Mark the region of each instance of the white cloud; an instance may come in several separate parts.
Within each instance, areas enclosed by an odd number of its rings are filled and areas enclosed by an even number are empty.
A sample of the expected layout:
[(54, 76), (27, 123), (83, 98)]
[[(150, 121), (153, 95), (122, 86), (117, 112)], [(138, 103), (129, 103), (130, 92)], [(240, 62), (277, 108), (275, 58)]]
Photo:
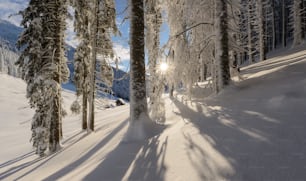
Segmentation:
[(76, 48), (79, 43), (78, 39), (77, 39), (75, 31), (74, 33), (74, 29), (73, 20), (72, 19), (67, 19), (66, 22), (66, 43), (75, 48)]
[[(8, 21), (17, 26), (20, 26), (21, 16), (15, 14), (24, 9), (25, 9), (28, 3), (28, 0), (8, 0), (1, 0), (0, 5), (0, 15), (1, 19), (7, 20)], [(12, 15), (14, 16), (11, 16)]]
[(120, 44), (116, 43), (114, 45), (114, 51), (117, 57), (120, 57), (118, 58), (122, 61), (129, 61), (130, 59), (130, 51), (129, 47), (125, 47)]

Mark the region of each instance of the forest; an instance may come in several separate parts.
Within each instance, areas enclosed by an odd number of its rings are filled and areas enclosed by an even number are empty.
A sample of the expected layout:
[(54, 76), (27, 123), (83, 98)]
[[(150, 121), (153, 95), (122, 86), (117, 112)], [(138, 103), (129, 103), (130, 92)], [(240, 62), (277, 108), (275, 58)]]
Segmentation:
[[(107, 180), (185, 180), (189, 177), (177, 177), (153, 170), (142, 170), (151, 167), (147, 162), (155, 164), (154, 169), (161, 168), (157, 149), (162, 153), (171, 137), (177, 143), (186, 141), (193, 152), (188, 156), (190, 160), (194, 160), (194, 170), (207, 168), (209, 171), (198, 171), (196, 175), (191, 175), (192, 180), (303, 180), (305, 164), (282, 162), (281, 155), (286, 152), (286, 158), (291, 161), (300, 156), (305, 162), (305, 144), (303, 131), (305, 127), (303, 108), (305, 104), (306, 90), (303, 69), (305, 56), (306, 20), (306, 1), (301, 0), (126, 0), (29, 0), (26, 8), (17, 13), (22, 17), (21, 24), (23, 30), (16, 43), (18, 50), (13, 50), (4, 40), (0, 39), (0, 72), (25, 80), (25, 95), (28, 103), (28, 107), (32, 109), (29, 128), (30, 139), (36, 155), (42, 159), (65, 152), (65, 133), (64, 124), (67, 115), (78, 115), (78, 129), (88, 139), (99, 132), (102, 118), (108, 114), (119, 121), (116, 111), (107, 113), (111, 109), (101, 111), (95, 102), (100, 99), (98, 91), (110, 92), (115, 80), (114, 72), (120, 59), (114, 50), (114, 38), (127, 34), (130, 53), (129, 71), (119, 79), (129, 78), (129, 100), (118, 99), (124, 106), (116, 109), (125, 111), (127, 118), (119, 120), (129, 122), (122, 137), (124, 145), (119, 144), (105, 159), (113, 164), (112, 159), (118, 154), (140, 149), (135, 165), (139, 159), (142, 165), (135, 166), (129, 177), (122, 175), (118, 178), (106, 174)], [(62, 84), (71, 80), (67, 62), (67, 48), (65, 43), (67, 20), (73, 21), (74, 33), (78, 41), (73, 58), (73, 71), (72, 81), (76, 89), (72, 97), (63, 91)], [(284, 118), (283, 125), (287, 125), (289, 118), (294, 112), (293, 125), (300, 125), (301, 130), (293, 126), (286, 132), (284, 127), (274, 126)], [(259, 158), (261, 167), (252, 167), (257, 161), (247, 164), (251, 167), (244, 168), (240, 159), (245, 159), (251, 162)], [(58, 179), (69, 171), (69, 164), (63, 175), (59, 170), (45, 179), (49, 180)], [(281, 173), (273, 165), (279, 162), (292, 167)], [(291, 65), (292, 72), (296, 71), (296, 82), (288, 69), (288, 79), (282, 71), (278, 72), (281, 68), (290, 69)], [(258, 153), (251, 154), (254, 150), (263, 151), (263, 155), (267, 154), (277, 161), (266, 160)], [(87, 175), (81, 179), (98, 180), (99, 176), (98, 172), (93, 172), (94, 176)], [(268, 141), (280, 140), (283, 146), (268, 146)], [(243, 150), (234, 153), (237, 140), (241, 140)], [(121, 24), (127, 21), (129, 27), (128, 32), (122, 32)], [(117, 9), (118, 2), (124, 4), (125, 8), (121, 13)], [(222, 149), (218, 150), (218, 141), (232, 150)], [(0, 178), (9, 178), (10, 174), (0, 171)], [(267, 121), (269, 125), (250, 123), (259, 120)], [(245, 135), (256, 143), (253, 150)], [(176, 116), (180, 117), (185, 124), (174, 122)], [(283, 133), (288, 136), (287, 142), (280, 139)], [(281, 153), (276, 150), (280, 147), (289, 149)], [(271, 174), (264, 171), (264, 166), (272, 169)], [(172, 154), (178, 148), (170, 146)], [(264, 144), (270, 150), (261, 150)], [(68, 96), (70, 105), (64, 103)], [(175, 174), (182, 169), (175, 167)], [(269, 73), (274, 76), (263, 79)], [(270, 129), (272, 124), (271, 136), (266, 129)], [(182, 135), (172, 130), (181, 130)], [(138, 145), (130, 148), (129, 143)], [(231, 129), (224, 133), (225, 127)], [(297, 169), (295, 178), (293, 169)], [(105, 165), (98, 165), (101, 170)], [(291, 80), (292, 90), (289, 90)], [(143, 171), (149, 175), (142, 175)], [(183, 129), (188, 130), (186, 135)], [(300, 63), (300, 67), (294, 65)], [(178, 155), (184, 152), (178, 151)]]

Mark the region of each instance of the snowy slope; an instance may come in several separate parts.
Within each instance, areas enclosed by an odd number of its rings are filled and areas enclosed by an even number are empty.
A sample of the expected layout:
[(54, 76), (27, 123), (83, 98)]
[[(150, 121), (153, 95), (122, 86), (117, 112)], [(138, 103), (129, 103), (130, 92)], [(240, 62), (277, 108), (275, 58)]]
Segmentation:
[[(7, 145), (0, 149), (0, 180), (138, 180), (193, 180), (230, 180), (247, 181), (270, 180), (281, 181), (296, 180), (305, 180), (306, 176), (306, 118), (306, 51), (301, 51), (292, 54), (279, 57), (247, 67), (242, 68), (243, 81), (236, 82), (217, 96), (187, 100), (181, 94), (171, 100), (165, 96), (167, 110), (166, 114), (167, 122), (164, 131), (155, 137), (139, 142), (121, 142), (127, 129), (128, 105), (106, 110), (97, 110), (96, 115), (96, 131), (88, 135), (80, 130), (80, 118), (70, 114), (64, 121), (64, 140), (62, 144), (62, 150), (55, 154), (40, 159), (32, 153), (28, 142), (29, 134), (29, 123), (23, 123), (33, 115), (27, 106), (24, 96), (24, 84), (19, 80), (1, 74), (0, 95), (0, 124), (5, 126), (0, 128), (0, 145)], [(74, 100), (73, 95), (68, 92), (63, 93), (67, 105)]]

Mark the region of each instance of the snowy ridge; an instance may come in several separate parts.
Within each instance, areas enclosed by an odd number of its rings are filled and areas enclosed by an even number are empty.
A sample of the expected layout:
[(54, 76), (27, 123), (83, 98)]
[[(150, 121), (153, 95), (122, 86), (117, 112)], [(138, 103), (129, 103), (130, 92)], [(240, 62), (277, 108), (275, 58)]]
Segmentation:
[[(88, 135), (81, 131), (81, 124), (80, 117), (67, 112), (69, 116), (64, 119), (64, 139), (62, 143), (62, 149), (56, 154), (40, 158), (33, 154), (28, 139), (30, 135), (29, 123), (25, 122), (34, 114), (28, 107), (24, 95), (25, 85), (21, 80), (0, 74), (0, 79), (4, 82), (0, 86), (0, 125), (0, 145), (7, 145), (0, 152), (0, 180), (56, 180), (193, 180), (233, 180), (242, 181), (275, 180), (279, 181), (302, 180), (306, 179), (306, 144), (305, 140), (306, 134), (305, 108), (306, 104), (306, 50), (275, 58), (243, 68), (241, 73), (244, 80), (237, 82), (223, 91), (221, 95), (207, 98), (193, 98), (189, 100), (179, 94), (172, 100), (165, 95), (166, 107), (166, 124), (168, 125), (162, 133), (144, 141), (129, 143), (121, 142), (127, 130), (129, 110), (129, 106), (122, 106), (112, 109), (100, 110), (96, 112), (97, 123), (97, 131)], [(74, 99), (72, 94), (68, 92), (63, 92), (64, 102), (67, 107)]]

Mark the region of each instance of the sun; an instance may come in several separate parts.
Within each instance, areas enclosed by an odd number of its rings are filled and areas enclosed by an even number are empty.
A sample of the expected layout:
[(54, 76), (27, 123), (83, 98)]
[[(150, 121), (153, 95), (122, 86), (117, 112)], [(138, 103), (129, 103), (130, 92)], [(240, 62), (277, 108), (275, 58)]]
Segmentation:
[(160, 65), (160, 67), (159, 67), (162, 72), (166, 72), (168, 69), (168, 64), (164, 62), (163, 61)]

